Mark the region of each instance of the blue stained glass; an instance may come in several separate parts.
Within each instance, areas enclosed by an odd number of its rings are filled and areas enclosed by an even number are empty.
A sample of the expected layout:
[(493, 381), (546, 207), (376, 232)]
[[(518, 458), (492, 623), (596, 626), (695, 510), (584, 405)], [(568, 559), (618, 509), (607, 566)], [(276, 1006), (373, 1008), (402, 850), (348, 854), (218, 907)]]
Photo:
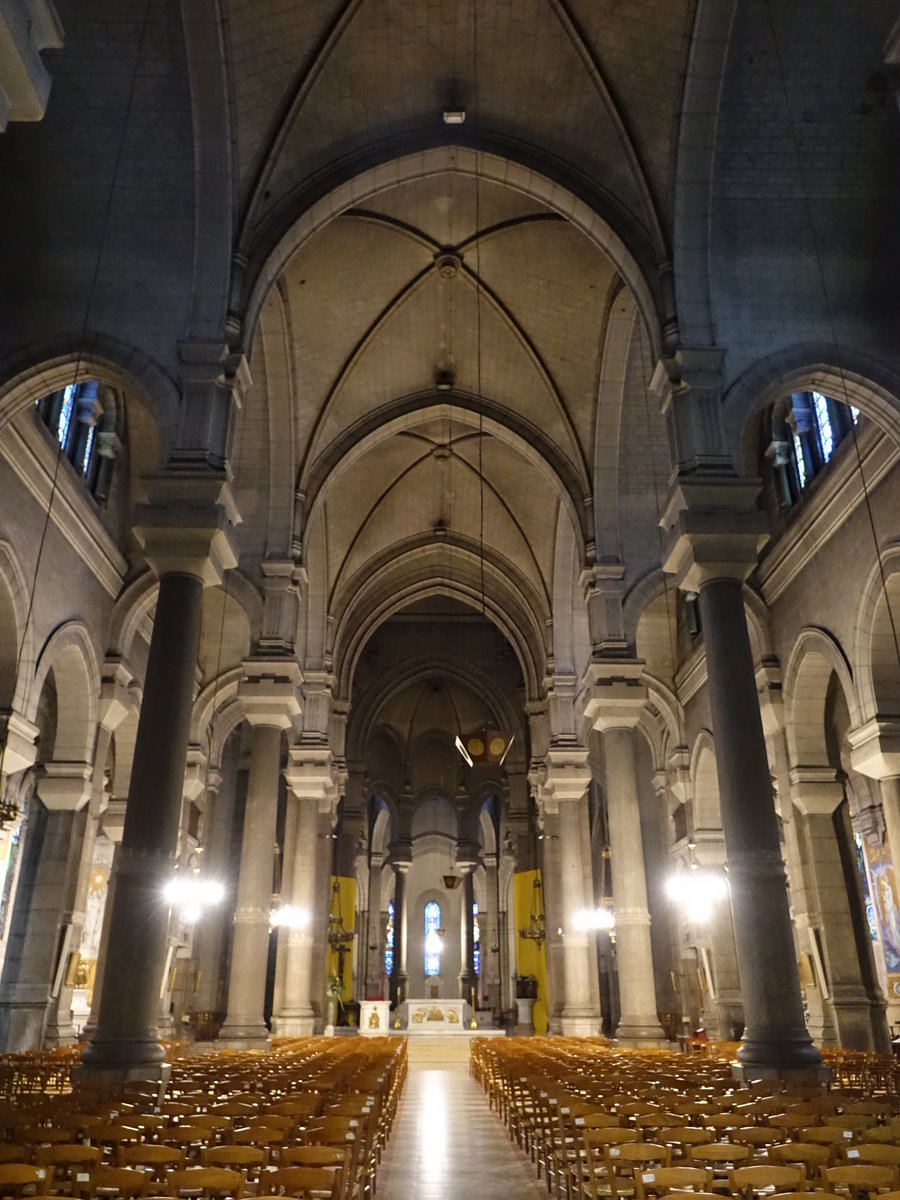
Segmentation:
[(385, 938), (384, 969), (386, 976), (392, 975), (393, 968), (394, 946), (394, 905), (392, 900), (388, 906), (388, 918), (386, 927)]
[(479, 913), (477, 901), (473, 905), (473, 932), (474, 954), (474, 968), (476, 975), (480, 975), (481, 971), (481, 958), (480, 935)]
[(807, 476), (802, 444), (799, 436), (795, 433), (793, 436), (795, 462), (801, 488), (806, 486)]
[(83, 476), (88, 476), (95, 437), (95, 427), (91, 426), (88, 431), (81, 467)]
[(865, 863), (865, 852), (862, 835), (855, 833), (854, 838), (858, 868), (862, 881), (864, 896), (866, 915), (870, 939), (874, 941), (878, 940), (877, 918), (874, 904), (871, 897), (868, 878)]
[(77, 392), (77, 385), (68, 385), (64, 390), (64, 397), (57, 425), (57, 438), (61, 446), (65, 448), (68, 440), (74, 407), (74, 402)]
[(823, 459), (827, 462), (833, 454), (834, 446), (834, 434), (829, 413), (827, 400), (821, 393), (813, 392), (812, 394), (814, 407)]
[(440, 927), (440, 907), (434, 900), (425, 905), (424, 916), (424, 930), (426, 950), (424, 956), (424, 973), (426, 977), (440, 975), (440, 949), (434, 950), (429, 950), (429, 933), (436, 935), (430, 942), (435, 943)]

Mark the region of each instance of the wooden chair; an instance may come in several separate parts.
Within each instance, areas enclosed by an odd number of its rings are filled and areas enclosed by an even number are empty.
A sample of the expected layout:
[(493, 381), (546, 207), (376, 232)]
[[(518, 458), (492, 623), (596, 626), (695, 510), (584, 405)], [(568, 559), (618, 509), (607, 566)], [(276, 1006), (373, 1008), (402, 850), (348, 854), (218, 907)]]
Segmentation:
[(877, 1143), (861, 1143), (854, 1145), (847, 1145), (841, 1146), (841, 1153), (845, 1162), (872, 1165), (890, 1166), (896, 1168), (900, 1167), (900, 1146)]
[(635, 1178), (637, 1174), (654, 1172), (658, 1169), (668, 1168), (670, 1164), (670, 1151), (668, 1147), (659, 1144), (635, 1142), (618, 1145), (608, 1145), (605, 1150), (605, 1156), (608, 1175), (609, 1193), (613, 1200), (624, 1197), (634, 1197), (636, 1190)]
[(713, 1172), (713, 1191), (728, 1189), (728, 1178), (731, 1171), (742, 1164), (747, 1165), (754, 1155), (751, 1147), (733, 1143), (714, 1142), (703, 1145), (689, 1145), (688, 1150), (689, 1164), (710, 1168)]
[(17, 1163), (22, 1164), (27, 1163), (33, 1154), (34, 1146), (27, 1146), (15, 1143), (0, 1143), (0, 1164), (11, 1163)]
[(734, 1169), (729, 1175), (729, 1189), (733, 1196), (744, 1196), (748, 1200), (765, 1190), (772, 1189), (777, 1193), (788, 1191), (798, 1192), (804, 1190), (805, 1174), (803, 1167), (798, 1165), (757, 1164)]
[(150, 1185), (150, 1177), (142, 1171), (133, 1168), (113, 1167), (102, 1165), (91, 1171), (87, 1181), (78, 1181), (75, 1190), (78, 1195), (93, 1199), (102, 1191), (114, 1191), (117, 1197), (128, 1200), (145, 1196)]
[[(573, 1190), (578, 1197), (588, 1197), (592, 1200), (612, 1194), (609, 1180), (610, 1172), (605, 1151), (610, 1147), (619, 1147), (639, 1141), (637, 1130), (618, 1127), (606, 1128), (581, 1130), (584, 1153), (573, 1160), (569, 1166), (566, 1182), (567, 1195), (571, 1195)], [(557, 1182), (557, 1196), (561, 1189)]]
[(183, 1168), (185, 1160), (184, 1150), (174, 1146), (151, 1144), (124, 1147), (121, 1156), (121, 1165), (143, 1169), (157, 1188), (165, 1182), (166, 1177), (170, 1172)]
[(244, 1177), (240, 1171), (209, 1167), (198, 1166), (167, 1173), (165, 1187), (168, 1194), (176, 1198), (185, 1192), (193, 1196), (198, 1193), (204, 1198), (217, 1197), (231, 1197), (235, 1200), (239, 1200), (243, 1193)]
[(808, 1180), (816, 1178), (823, 1167), (831, 1161), (832, 1151), (831, 1146), (805, 1142), (788, 1142), (769, 1146), (767, 1150), (767, 1158), (774, 1163), (802, 1165)]
[(317, 1200), (322, 1197), (331, 1200), (339, 1200), (340, 1196), (341, 1181), (339, 1172), (325, 1167), (296, 1166), (275, 1171), (265, 1179), (272, 1194), (280, 1194), (300, 1200)]
[(702, 1128), (691, 1126), (678, 1126), (667, 1129), (659, 1130), (656, 1135), (656, 1142), (667, 1145), (673, 1150), (675, 1158), (683, 1160), (686, 1164), (689, 1160), (689, 1151), (691, 1146), (709, 1144), (709, 1136), (708, 1131)]
[[(78, 1180), (77, 1176), (81, 1175), (86, 1177), (99, 1163), (101, 1156), (101, 1148), (79, 1144), (59, 1144), (39, 1147), (35, 1156), (36, 1165), (53, 1168), (52, 1191), (72, 1192)], [(48, 1186), (45, 1191), (52, 1190)]]
[(823, 1168), (822, 1175), (824, 1180), (834, 1192), (850, 1196), (851, 1200), (856, 1200), (860, 1192), (871, 1194), (881, 1191), (889, 1191), (895, 1189), (897, 1182), (897, 1170), (894, 1166), (860, 1165), (845, 1165)]
[(41, 1192), (49, 1192), (53, 1174), (53, 1167), (36, 1166), (23, 1163), (8, 1163), (0, 1165), (0, 1196), (21, 1196), (27, 1188), (32, 1187)]
[(268, 1161), (268, 1155), (266, 1149), (254, 1146), (211, 1146), (202, 1153), (202, 1166), (243, 1171), (248, 1181), (258, 1185)]
[(660, 1197), (672, 1192), (710, 1192), (712, 1183), (712, 1170), (708, 1168), (679, 1166), (670, 1166), (647, 1171), (638, 1171), (634, 1173), (635, 1194), (636, 1200), (648, 1200), (652, 1197)]
[(109, 1153), (109, 1157), (116, 1163), (120, 1162), (122, 1148), (127, 1145), (140, 1144), (144, 1139), (144, 1132), (136, 1127), (100, 1123), (90, 1130), (88, 1136), (90, 1143)]

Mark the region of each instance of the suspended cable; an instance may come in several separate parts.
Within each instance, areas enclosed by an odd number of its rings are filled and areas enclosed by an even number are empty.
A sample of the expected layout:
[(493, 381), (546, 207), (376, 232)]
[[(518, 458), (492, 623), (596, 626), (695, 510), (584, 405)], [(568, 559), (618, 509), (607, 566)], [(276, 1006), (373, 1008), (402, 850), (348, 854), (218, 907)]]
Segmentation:
[[(770, 0), (766, 0), (766, 11), (774, 49), (780, 84), (788, 119), (789, 132), (812, 244), (833, 345), (840, 350), (840, 345), (831, 297), (828, 287), (820, 245), (814, 222), (813, 211), (801, 155), (797, 128), (787, 86), (783, 60)], [(856, 424), (851, 421), (851, 433), (868, 522), (874, 546), (897, 663), (900, 668), (900, 639), (887, 588), (887, 579), (877, 533), (868, 485), (865, 477)], [(843, 365), (838, 362), (837, 367), (845, 404), (852, 406)]]
[[(96, 294), (109, 226), (113, 200), (123, 156), (125, 140), (134, 104), (138, 74), (148, 31), (151, 0), (146, 0), (124, 114), (113, 163), (113, 169), (104, 208), (98, 247), (92, 271), (78, 340), (77, 355), (73, 368), (71, 387), (76, 387), (83, 360), (83, 347)], [(38, 543), (37, 552), (24, 623), (16, 657), (10, 712), (11, 717), (18, 687), (21, 667), (36, 598), (37, 584), (58, 485), (60, 465), (64, 455), (64, 446), (57, 436), (57, 448), (48, 502)], [(10, 730), (7, 722), (6, 734), (0, 753), (0, 787), (2, 782)], [(0, 827), (13, 818), (6, 814), (5, 805), (0, 813)]]

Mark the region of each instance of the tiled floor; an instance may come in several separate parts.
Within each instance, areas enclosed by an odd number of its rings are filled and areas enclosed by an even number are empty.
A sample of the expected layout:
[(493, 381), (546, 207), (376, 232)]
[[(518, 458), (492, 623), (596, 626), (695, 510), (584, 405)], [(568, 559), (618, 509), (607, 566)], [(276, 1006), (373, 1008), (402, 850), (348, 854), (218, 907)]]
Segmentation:
[(505, 1128), (488, 1107), (485, 1095), (470, 1077), (465, 1063), (426, 1064), (413, 1061), (378, 1178), (376, 1200), (548, 1200), (544, 1183), (537, 1185), (533, 1166), (508, 1138)]

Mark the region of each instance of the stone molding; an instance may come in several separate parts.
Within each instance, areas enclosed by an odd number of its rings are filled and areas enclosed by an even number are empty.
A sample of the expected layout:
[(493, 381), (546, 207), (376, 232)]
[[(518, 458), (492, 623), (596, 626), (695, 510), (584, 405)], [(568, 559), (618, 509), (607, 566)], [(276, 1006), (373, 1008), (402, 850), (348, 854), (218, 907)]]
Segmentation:
[(55, 762), (51, 761), (43, 765), (37, 783), (37, 794), (46, 808), (51, 811), (78, 811), (85, 806), (90, 798), (92, 787), (93, 768), (90, 764), (82, 762)]
[(245, 719), (252, 726), (271, 726), (284, 730), (290, 729), (302, 711), (300, 698), (303, 677), (296, 659), (286, 657), (254, 658), (243, 661), (244, 677), (238, 685), (237, 697), (243, 706)]
[(853, 769), (870, 778), (879, 779), (900, 776), (900, 717), (876, 716), (847, 734), (850, 747), (850, 759)]
[(149, 502), (136, 507), (134, 532), (143, 549), (145, 559), (160, 577), (168, 573), (192, 575), (206, 587), (220, 584), (226, 570), (236, 566), (238, 559), (237, 542), (233, 527), (241, 521), (229, 480), (224, 473), (204, 472), (163, 472), (143, 477)]
[(9, 121), (35, 122), (43, 118), (50, 93), (51, 77), (39, 56), (44, 49), (60, 49), (63, 44), (63, 29), (54, 5), (48, 0), (5, 0), (0, 6), (0, 132), (4, 131)]
[(633, 660), (610, 663), (596, 662), (590, 664), (583, 679), (581, 696), (583, 716), (594, 730), (601, 731), (616, 728), (634, 729), (640, 719), (645, 707), (648, 695), (646, 685), (643, 680), (644, 665), (642, 661)]

